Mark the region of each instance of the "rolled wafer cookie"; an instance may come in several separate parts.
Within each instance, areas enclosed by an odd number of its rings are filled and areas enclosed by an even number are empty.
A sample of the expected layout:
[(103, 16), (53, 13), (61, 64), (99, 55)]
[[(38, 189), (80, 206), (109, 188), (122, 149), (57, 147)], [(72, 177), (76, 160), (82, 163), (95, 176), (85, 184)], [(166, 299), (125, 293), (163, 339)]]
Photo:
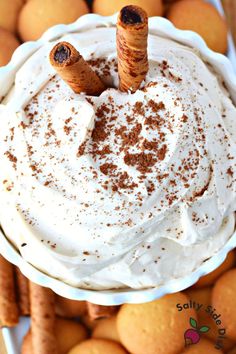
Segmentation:
[(148, 17), (145, 11), (141, 7), (129, 5), (129, 6), (123, 7), (118, 16), (117, 25), (117, 33), (116, 38), (118, 63), (119, 85), (121, 91), (129, 91), (135, 92), (140, 86), (145, 79), (148, 69), (147, 43), (148, 33)]
[(92, 333), (92, 337), (95, 338), (99, 338), (111, 340), (118, 342), (120, 342), (120, 340), (117, 327), (117, 315), (114, 315), (108, 318), (104, 318), (97, 321), (97, 324)]
[(32, 349), (35, 354), (58, 354), (57, 344), (55, 334), (55, 317), (54, 294), (50, 289), (42, 287), (34, 283), (30, 282), (30, 303), (31, 319), (32, 341)]
[(72, 89), (76, 93), (85, 93), (92, 96), (96, 96), (100, 94), (105, 90), (105, 86), (101, 80), (79, 53), (70, 43), (66, 42), (60, 42), (54, 46), (50, 53), (49, 59), (51, 64), (60, 76)]
[(98, 305), (88, 302), (87, 303), (88, 313), (91, 320), (95, 320), (101, 318), (107, 318), (112, 316), (117, 311), (119, 307), (117, 306), (104, 306)]
[(30, 314), (30, 310), (29, 291), (29, 280), (23, 275), (19, 269), (20, 268), (15, 267), (16, 282), (17, 288), (17, 294), (19, 310), (21, 315), (26, 316)]
[(6, 260), (0, 255), (0, 322), (1, 326), (5, 326), (10, 327), (17, 326), (19, 318), (19, 313), (16, 301), (15, 289), (14, 276), (14, 269), (13, 265)]

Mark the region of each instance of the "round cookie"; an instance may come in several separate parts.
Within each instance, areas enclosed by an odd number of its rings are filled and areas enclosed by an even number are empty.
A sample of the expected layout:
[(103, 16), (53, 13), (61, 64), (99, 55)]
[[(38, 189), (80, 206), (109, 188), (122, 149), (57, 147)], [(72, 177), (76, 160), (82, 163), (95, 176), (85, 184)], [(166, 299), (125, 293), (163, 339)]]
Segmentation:
[[(164, 0), (164, 4), (172, 4), (177, 2), (178, 1), (182, 1), (180, 0)], [(197, 0), (200, 1), (206, 1), (204, 0)], [(193, 0), (189, 0), (191, 1)]]
[(201, 35), (206, 42), (209, 48), (217, 52), (225, 53), (227, 49), (227, 25), (225, 20), (223, 19), (214, 6), (206, 2), (197, 0), (182, 0), (173, 4), (170, 8), (167, 14), (167, 17), (177, 28), (185, 30), (191, 30), (196, 32)]
[(225, 272), (233, 267), (236, 263), (236, 254), (234, 250), (229, 252), (225, 260), (217, 269), (210, 273), (200, 278), (198, 282), (194, 285), (194, 287), (199, 288), (207, 286), (213, 285), (218, 278)]
[(63, 319), (57, 319), (55, 328), (56, 336), (58, 343), (59, 350), (59, 354), (67, 354), (70, 349), (72, 348), (77, 344), (83, 341), (88, 337), (87, 332), (83, 325), (77, 322)]
[(127, 354), (127, 351), (124, 349), (117, 343), (113, 341), (101, 339), (90, 339), (88, 340), (83, 342), (78, 345), (68, 352), (68, 354)]
[(112, 316), (112, 317), (99, 320), (97, 324), (92, 333), (92, 337), (95, 338), (109, 339), (118, 342), (120, 342), (120, 340), (117, 328), (117, 316)]
[[(178, 1), (181, 1), (179, 0), (164, 0), (164, 11), (165, 9), (164, 13), (166, 14), (170, 7), (171, 6)], [(202, 0), (197, 0), (200, 1), (204, 1)]]
[(85, 0), (43, 0), (45, 1), (37, 0), (29, 0), (23, 7), (21, 11), (19, 16), (18, 29), (20, 36), (23, 41), (36, 40), (50, 27), (57, 24), (67, 24), (73, 22), (83, 15), (89, 12), (88, 6)]
[(0, 3), (0, 27), (1, 27), (12, 32), (16, 32), (17, 24), (18, 17), (20, 9), (21, 8), (23, 4), (23, 0), (1, 0)]
[[(58, 354), (67, 354), (69, 350), (79, 343), (83, 341), (87, 338), (87, 332), (85, 328), (79, 323), (73, 321), (62, 319), (57, 318), (55, 326), (55, 334), (57, 339), (58, 345)], [(31, 332), (30, 330), (24, 338), (22, 346), (22, 350), (21, 354), (33, 354), (32, 347), (32, 343)]]
[(69, 318), (78, 317), (82, 316), (86, 313), (87, 307), (86, 302), (84, 301), (79, 301), (67, 299), (58, 295), (57, 294), (55, 299), (56, 307), (56, 314), (62, 317)]
[[(207, 307), (211, 305), (212, 289), (211, 287), (206, 287), (204, 288), (197, 289), (193, 288), (187, 289), (185, 292), (191, 300), (197, 302), (198, 304), (202, 304), (202, 305), (201, 309), (197, 312), (198, 321), (197, 319), (198, 325), (198, 327), (207, 326), (211, 328), (208, 332), (204, 333), (204, 337), (206, 337), (215, 342), (218, 336), (218, 328), (215, 322), (209, 314), (205, 310)], [(223, 342), (224, 346), (224, 350), (227, 351), (231, 349), (234, 345), (233, 341), (226, 337)]]
[(222, 354), (224, 353), (220, 350), (215, 348), (214, 346), (216, 345), (214, 344), (215, 343), (205, 339), (201, 339), (200, 342), (194, 345), (192, 345), (189, 347), (184, 351), (180, 354)]
[(236, 340), (236, 308), (235, 304), (236, 284), (236, 268), (235, 268), (228, 271), (221, 276), (217, 281), (213, 288), (212, 295), (212, 304), (215, 309), (217, 309), (217, 313), (221, 314), (221, 320), (223, 324), (227, 331), (227, 337), (232, 338), (230, 339)]
[(137, 354), (156, 354), (175, 354), (184, 349), (184, 332), (188, 329), (190, 316), (196, 319), (196, 312), (192, 309), (178, 311), (177, 304), (183, 305), (189, 303), (189, 299), (186, 294), (180, 292), (175, 294), (165, 296), (160, 299), (144, 304), (126, 304), (122, 306), (117, 316), (117, 327), (121, 342), (128, 351)]
[(106, 0), (94, 0), (92, 9), (94, 13), (97, 13), (104, 16), (108, 16), (113, 14), (121, 10), (124, 6), (131, 5), (136, 5), (141, 7), (147, 12), (148, 16), (161, 16), (163, 13), (163, 9), (162, 0), (148, 0), (144, 1), (140, 0), (118, 0), (114, 1)]
[(217, 328), (214, 321), (213, 320), (205, 310), (211, 303), (212, 288), (208, 287), (205, 288), (200, 289), (196, 289), (192, 288), (186, 290), (185, 292), (188, 296), (190, 300), (202, 305), (201, 310), (200, 308), (197, 312), (198, 321), (198, 327), (206, 326), (210, 326), (210, 330), (206, 333), (204, 333), (204, 336), (206, 336), (214, 340), (217, 336), (216, 334), (217, 330)]
[(5, 65), (9, 62), (14, 51), (20, 44), (19, 42), (14, 35), (10, 32), (2, 28), (0, 28), (0, 49), (1, 47), (0, 56), (0, 66), (4, 66)]

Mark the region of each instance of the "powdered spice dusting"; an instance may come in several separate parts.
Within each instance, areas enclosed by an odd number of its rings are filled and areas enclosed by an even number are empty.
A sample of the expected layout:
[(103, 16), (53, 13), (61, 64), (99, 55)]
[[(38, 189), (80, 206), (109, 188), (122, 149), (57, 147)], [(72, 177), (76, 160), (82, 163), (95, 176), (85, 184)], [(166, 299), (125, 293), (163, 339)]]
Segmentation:
[[(149, 39), (149, 70), (140, 90), (133, 93), (119, 91), (115, 42), (115, 29), (110, 25), (69, 34), (78, 45), (80, 51), (108, 88), (100, 96), (94, 97), (74, 93), (58, 76), (54, 75), (41, 49), (26, 61), (17, 74), (17, 80), (8, 98), (11, 109), (0, 121), (1, 127), (0, 131), (1, 191), (6, 208), (1, 208), (1, 212), (11, 225), (12, 215), (19, 214), (19, 226), (21, 233), (19, 240), (12, 240), (32, 264), (55, 277), (62, 276), (64, 281), (79, 287), (99, 288), (126, 287), (141, 288), (163, 284), (167, 279), (188, 274), (204, 260), (218, 251), (232, 234), (235, 199), (236, 170), (235, 159), (235, 107), (214, 68), (205, 63), (195, 50), (165, 38), (152, 34)], [(49, 271), (43, 261), (45, 253), (51, 256), (52, 266)], [(30, 238), (30, 234), (39, 241), (36, 248)], [(13, 107), (19, 108), (14, 116)], [(181, 259), (181, 268), (176, 266)]]

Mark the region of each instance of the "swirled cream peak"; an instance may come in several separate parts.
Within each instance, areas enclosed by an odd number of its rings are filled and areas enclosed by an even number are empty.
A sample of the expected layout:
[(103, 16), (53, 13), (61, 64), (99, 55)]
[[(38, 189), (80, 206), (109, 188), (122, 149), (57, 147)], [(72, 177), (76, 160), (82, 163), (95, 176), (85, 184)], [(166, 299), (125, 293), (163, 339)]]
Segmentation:
[(48, 54), (55, 42), (44, 45), (25, 62), (16, 74), (15, 85), (1, 106), (0, 135), (1, 222), (8, 237), (12, 240), (26, 260), (45, 272), (66, 282), (81, 287), (97, 289), (124, 287), (141, 288), (160, 285), (171, 279), (187, 275), (223, 247), (234, 231), (236, 203), (235, 161), (236, 151), (235, 119), (236, 109), (214, 68), (205, 63), (195, 50), (165, 38), (149, 35), (149, 71), (141, 89), (132, 94), (119, 92), (114, 26), (72, 34), (62, 38), (75, 46), (109, 87), (98, 98), (75, 94), (55, 73), (48, 61)]

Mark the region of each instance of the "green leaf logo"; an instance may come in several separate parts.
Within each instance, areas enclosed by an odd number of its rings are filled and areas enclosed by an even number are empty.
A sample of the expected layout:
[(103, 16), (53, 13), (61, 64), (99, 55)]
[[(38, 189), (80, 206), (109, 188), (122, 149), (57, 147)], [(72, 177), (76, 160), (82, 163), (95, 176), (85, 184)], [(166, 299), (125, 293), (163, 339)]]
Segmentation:
[(194, 328), (196, 329), (197, 327), (197, 322), (194, 318), (190, 318), (190, 325)]
[(207, 326), (203, 326), (200, 328), (200, 332), (205, 333), (209, 331), (210, 329), (211, 328)]

